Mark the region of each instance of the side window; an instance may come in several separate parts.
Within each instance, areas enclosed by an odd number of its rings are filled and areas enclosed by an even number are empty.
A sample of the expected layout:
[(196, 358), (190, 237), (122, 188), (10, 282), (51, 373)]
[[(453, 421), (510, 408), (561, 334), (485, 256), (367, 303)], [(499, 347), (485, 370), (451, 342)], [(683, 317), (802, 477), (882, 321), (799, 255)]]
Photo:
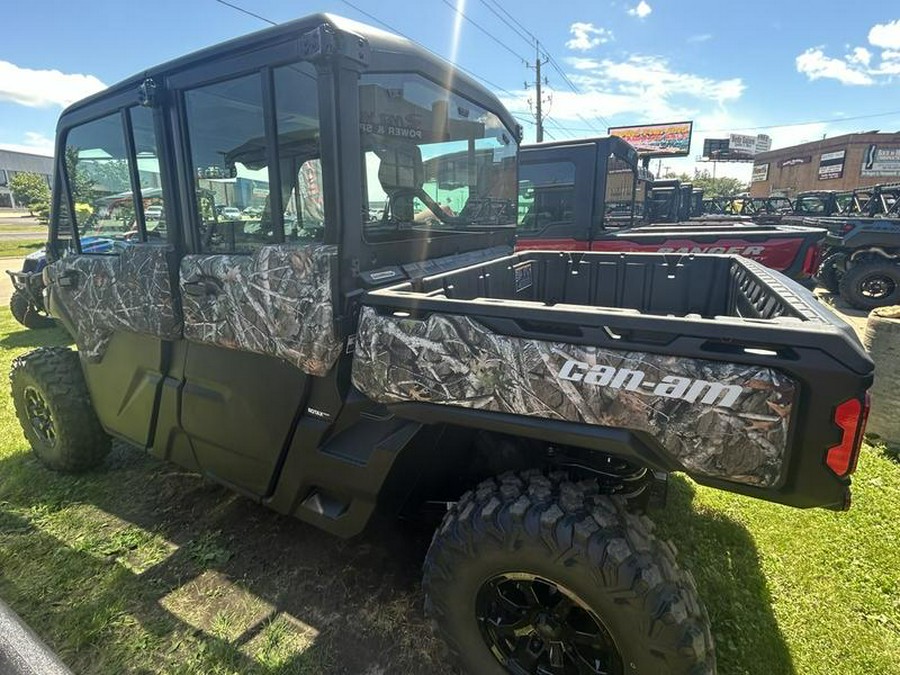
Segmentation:
[(274, 74), (276, 122), (283, 212), (284, 240), (288, 242), (316, 242), (324, 240), (325, 224), (324, 192), (320, 153), (320, 137), (316, 71), (311, 64), (303, 62), (275, 69)]
[(280, 223), (268, 209), (269, 179), (261, 75), (254, 74), (186, 91), (185, 96), (187, 124), (195, 182), (195, 207), (199, 222), (201, 251), (221, 253), (250, 252), (264, 244), (280, 241)]
[(517, 235), (527, 236), (539, 233), (551, 224), (570, 223), (574, 221), (575, 195), (575, 165), (571, 162), (545, 162), (519, 165), (519, 190)]
[(166, 203), (161, 176), (161, 167), (158, 150), (158, 144), (152, 110), (144, 107), (135, 107), (130, 110), (133, 140), (136, 156), (134, 161), (139, 178), (140, 194), (139, 207), (143, 212), (147, 241), (166, 240)]
[(83, 253), (100, 254), (116, 254), (129, 243), (141, 240), (135, 215), (134, 198), (131, 190), (130, 169), (121, 114), (117, 112), (70, 130), (66, 136), (65, 165), (68, 187), (74, 206), (74, 220)]
[(602, 218), (603, 227), (619, 227), (628, 226), (632, 224), (635, 207), (635, 191), (637, 177), (635, 171), (627, 162), (613, 154), (608, 157), (607, 168), (605, 197), (603, 213), (597, 216)]

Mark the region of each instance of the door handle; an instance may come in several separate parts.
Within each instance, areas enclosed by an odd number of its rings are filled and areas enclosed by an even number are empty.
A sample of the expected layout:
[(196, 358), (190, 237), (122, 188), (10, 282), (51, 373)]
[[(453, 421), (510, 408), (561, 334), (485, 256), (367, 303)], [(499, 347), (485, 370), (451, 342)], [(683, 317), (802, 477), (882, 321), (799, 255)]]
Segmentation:
[(57, 276), (56, 283), (61, 287), (74, 287), (78, 285), (78, 273), (74, 270), (69, 270)]
[(217, 294), (222, 290), (220, 285), (215, 281), (207, 279), (182, 283), (182, 287), (187, 295), (199, 297), (204, 297)]

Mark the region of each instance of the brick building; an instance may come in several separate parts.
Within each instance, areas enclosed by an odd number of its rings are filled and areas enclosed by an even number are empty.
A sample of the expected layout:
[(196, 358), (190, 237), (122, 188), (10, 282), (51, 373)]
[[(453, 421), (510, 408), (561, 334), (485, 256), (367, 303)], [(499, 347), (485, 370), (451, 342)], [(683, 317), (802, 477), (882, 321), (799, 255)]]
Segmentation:
[(777, 194), (793, 197), (799, 192), (810, 190), (846, 190), (883, 183), (900, 182), (900, 133), (886, 133), (870, 132), (837, 136), (758, 154), (755, 158), (750, 192), (751, 196), (760, 197)]

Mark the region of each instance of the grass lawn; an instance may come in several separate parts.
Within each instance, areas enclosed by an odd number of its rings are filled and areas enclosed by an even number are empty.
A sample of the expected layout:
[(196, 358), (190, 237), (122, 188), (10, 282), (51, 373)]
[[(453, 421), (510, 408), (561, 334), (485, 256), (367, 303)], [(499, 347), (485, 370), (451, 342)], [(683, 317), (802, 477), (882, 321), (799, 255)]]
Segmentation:
[(39, 235), (45, 235), (48, 229), (48, 225), (36, 223), (29, 219), (19, 223), (9, 219), (0, 221), (0, 233), (7, 232), (32, 232)]
[(12, 240), (0, 239), (0, 258), (18, 258), (23, 257), (43, 247), (46, 243), (46, 239), (31, 239), (18, 240)]
[[(101, 470), (76, 477), (47, 472), (28, 452), (7, 394), (0, 395), (0, 595), (79, 673), (444, 673), (437, 644), (430, 638), (421, 610), (418, 569), (429, 535), (381, 523), (357, 540), (341, 541), (291, 519), (284, 518), (193, 475), (118, 445)], [(682, 564), (692, 570), (711, 616), (722, 675), (888, 675), (900, 672), (900, 465), (877, 448), (866, 447), (854, 483), (854, 508), (848, 513), (796, 510), (704, 488), (678, 477), (671, 480), (669, 508), (653, 515), (660, 533), (676, 542)], [(62, 330), (25, 331), (0, 309), (0, 377), (5, 382), (12, 358), (31, 346), (67, 343)]]

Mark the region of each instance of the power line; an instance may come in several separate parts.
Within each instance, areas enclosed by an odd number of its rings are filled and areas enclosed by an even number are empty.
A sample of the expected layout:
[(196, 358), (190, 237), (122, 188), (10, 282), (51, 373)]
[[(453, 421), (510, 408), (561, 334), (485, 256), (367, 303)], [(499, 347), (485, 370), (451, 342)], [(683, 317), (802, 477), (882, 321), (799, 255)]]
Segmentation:
[[(345, 4), (375, 22), (393, 32), (413, 42), (417, 42), (395, 27), (382, 20), (376, 16), (362, 9), (348, 0), (340, 0)], [(472, 77), (489, 85), (512, 98), (517, 97), (512, 92), (462, 66), (457, 64), (453, 64), (455, 68), (459, 69)], [(429, 52), (434, 53), (430, 48)]]
[(448, 0), (441, 0), (444, 4), (457, 14), (477, 28), (480, 31), (496, 43), (521, 61), (527, 62), (528, 60), (494, 35), (484, 28), (477, 22), (455, 6)]
[(277, 25), (276, 22), (237, 5), (231, 3), (226, 0), (214, 0), (217, 2), (225, 6), (229, 7), (247, 15), (268, 23), (271, 25)]
[[(501, 13), (507, 16), (509, 20), (503, 17), (484, 0), (480, 0), (484, 5), (502, 21), (515, 32), (524, 40), (531, 45), (538, 40), (536, 36), (530, 32), (527, 28), (518, 21), (515, 16), (510, 13), (502, 6), (498, 0), (493, 0), (493, 3)], [(511, 25), (510, 20), (516, 25)]]
[[(900, 110), (864, 115), (797, 122), (782, 124), (776, 124), (747, 127), (733, 127), (725, 129), (694, 129), (692, 133), (705, 134), (717, 132), (736, 131), (752, 131), (778, 128), (802, 126), (811, 124), (828, 123), (834, 123), (889, 116), (894, 115), (900, 115)], [(583, 127), (562, 126), (556, 121), (556, 129), (561, 130), (579, 133), (585, 133), (594, 131), (594, 129)]]
[[(345, 4), (376, 23), (401, 36), (413, 42), (415, 41), (395, 27), (382, 20), (376, 16), (364, 10), (348, 0), (341, 0)], [(517, 97), (513, 93), (488, 79), (472, 71), (454, 63), (454, 67), (464, 72), (470, 76), (487, 84), (496, 90), (512, 98)], [(272, 20), (225, 0), (213, 0), (225, 6), (274, 26), (276, 22)], [(434, 53), (431, 49), (427, 50)]]

